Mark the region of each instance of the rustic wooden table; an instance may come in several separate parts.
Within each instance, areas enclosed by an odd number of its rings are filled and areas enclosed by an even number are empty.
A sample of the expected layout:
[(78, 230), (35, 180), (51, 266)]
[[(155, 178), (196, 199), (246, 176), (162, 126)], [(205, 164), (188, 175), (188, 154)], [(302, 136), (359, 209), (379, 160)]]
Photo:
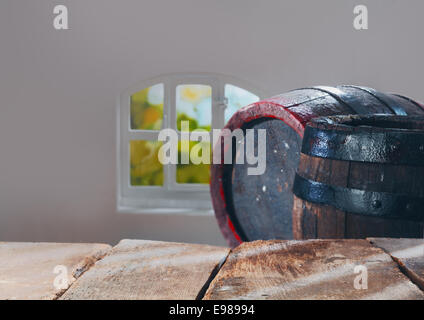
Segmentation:
[(233, 250), (213, 246), (140, 240), (123, 240), (115, 247), (103, 244), (17, 243), (0, 242), (0, 299), (222, 299), (424, 299), (424, 239), (375, 239), (363, 240), (257, 241), (243, 244)]

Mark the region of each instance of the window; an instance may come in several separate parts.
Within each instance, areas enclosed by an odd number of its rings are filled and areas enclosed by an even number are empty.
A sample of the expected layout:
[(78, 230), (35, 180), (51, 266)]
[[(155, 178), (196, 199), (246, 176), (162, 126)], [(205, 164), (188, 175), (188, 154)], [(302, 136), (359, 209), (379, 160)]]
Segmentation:
[[(191, 141), (178, 144), (178, 164), (162, 165), (159, 160), (162, 141), (157, 140), (161, 129), (172, 128), (180, 135), (182, 121), (188, 121), (190, 131), (197, 129), (209, 130), (222, 128), (229, 119), (239, 108), (259, 100), (259, 96), (253, 93), (249, 85), (237, 86), (241, 81), (219, 75), (207, 74), (196, 74), (188, 75), (174, 74), (150, 80), (134, 87), (121, 95), (119, 106), (118, 136), (118, 211), (129, 212), (167, 213), (174, 212), (205, 212), (212, 208), (209, 191), (210, 164), (181, 164), (180, 159), (199, 143), (206, 142)], [(209, 142), (207, 146), (211, 151), (211, 146)]]

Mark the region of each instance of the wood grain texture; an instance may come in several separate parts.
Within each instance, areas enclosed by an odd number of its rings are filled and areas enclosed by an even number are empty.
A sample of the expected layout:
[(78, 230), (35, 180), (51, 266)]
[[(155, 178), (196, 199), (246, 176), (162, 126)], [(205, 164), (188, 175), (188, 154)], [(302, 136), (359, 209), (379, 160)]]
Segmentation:
[[(345, 238), (346, 224), (346, 213), (334, 207), (327, 205), (321, 205), (310, 203), (301, 199), (294, 195), (293, 218), (293, 227), (295, 231), (293, 235), (295, 240), (308, 239), (338, 239)], [(301, 153), (298, 171), (303, 176), (308, 179), (327, 184), (347, 187), (349, 171), (350, 166), (348, 162), (329, 159), (313, 158)]]
[(346, 238), (345, 234), (346, 228), (346, 214), (342, 211), (328, 205), (318, 205), (310, 203), (299, 198), (294, 195), (293, 214), (293, 236), (295, 240), (312, 239), (339, 239)]
[[(345, 212), (330, 205), (309, 202), (294, 195), (293, 218), (293, 233), (294, 239), (333, 239), (337, 238), (360, 239), (371, 237), (417, 238), (423, 237), (423, 223), (406, 219), (391, 219), (361, 215)], [(424, 167), (361, 162), (353, 162), (308, 156), (302, 153), (299, 161), (298, 174), (306, 179), (334, 186), (369, 191), (386, 192), (395, 194), (399, 193), (424, 197)]]
[[(424, 299), (424, 293), (404, 275), (400, 271), (389, 255), (379, 248), (372, 246), (367, 240), (331, 240), (283, 241), (276, 240), (272, 241), (259, 241), (244, 243), (232, 251), (224, 264), (206, 292), (204, 299), (372, 299)], [(354, 269), (358, 265), (365, 265), (368, 271), (368, 289), (355, 290), (354, 281), (359, 274), (355, 274)]]
[(67, 270), (68, 285), (70, 285), (96, 261), (104, 256), (111, 248), (108, 244), (77, 244), (55, 243), (26, 243), (0, 242), (0, 299), (47, 299), (56, 299), (64, 290), (54, 288), (54, 280), (59, 274), (54, 274), (54, 268), (59, 265), (65, 266)]
[(424, 291), (424, 239), (402, 239), (380, 238), (369, 238), (370, 242), (379, 247), (392, 256), (392, 257), (398, 264), (404, 273)]
[(60, 299), (141, 299), (145, 300), (152, 299), (195, 299), (209, 278), (215, 267), (227, 257), (230, 249), (205, 245), (188, 244), (138, 240), (122, 240), (106, 257), (99, 261), (64, 294)]

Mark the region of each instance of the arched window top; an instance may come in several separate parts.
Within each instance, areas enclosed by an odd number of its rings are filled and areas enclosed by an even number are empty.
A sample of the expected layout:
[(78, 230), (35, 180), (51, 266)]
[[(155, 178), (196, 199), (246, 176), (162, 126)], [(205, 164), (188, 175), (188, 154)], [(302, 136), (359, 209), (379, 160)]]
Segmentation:
[[(156, 139), (161, 129), (169, 128), (179, 131), (181, 121), (188, 121), (190, 130), (201, 129), (209, 131), (222, 128), (235, 112), (243, 106), (256, 102), (260, 99), (261, 95), (257, 90), (253, 91), (251, 86), (231, 77), (212, 74), (174, 74), (155, 78), (132, 87), (121, 96), (119, 114), (120, 118), (118, 158), (119, 165), (118, 206), (119, 211), (143, 211), (147, 208), (181, 208), (211, 209), (211, 204), (208, 184), (210, 179), (209, 166), (205, 164), (163, 165), (158, 161), (158, 153), (162, 143)], [(187, 150), (179, 144), (178, 148), (179, 156), (184, 152), (189, 153), (191, 148), (199, 142), (191, 141)]]
[(225, 112), (225, 123), (229, 120), (237, 110), (245, 106), (260, 100), (259, 96), (258, 96), (247, 90), (239, 87), (232, 84), (225, 84), (225, 96), (227, 100), (227, 106)]

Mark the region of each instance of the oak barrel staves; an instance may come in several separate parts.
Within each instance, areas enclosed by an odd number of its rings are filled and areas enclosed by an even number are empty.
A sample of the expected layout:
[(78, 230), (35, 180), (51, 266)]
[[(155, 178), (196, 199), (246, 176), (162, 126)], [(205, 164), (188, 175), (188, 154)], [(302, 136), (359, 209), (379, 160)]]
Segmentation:
[(339, 116), (315, 119), (308, 124), (305, 130), (299, 166), (294, 183), (293, 231), (295, 239), (324, 238), (359, 238), (374, 237), (423, 238), (424, 202), (424, 117), (410, 117), (386, 115), (373, 115), (371, 116)]
[(266, 171), (263, 175), (253, 176), (246, 175), (249, 164), (221, 164), (212, 164), (211, 169), (211, 194), (216, 217), (221, 230), (229, 245), (233, 247), (244, 241), (250, 241), (260, 239), (293, 239), (292, 220), (293, 197), (292, 188), (300, 157), (301, 143), (305, 126), (311, 119), (322, 116), (358, 114), (375, 114), (424, 115), (423, 106), (407, 98), (396, 95), (381, 93), (369, 88), (350, 86), (340, 86), (338, 87), (317, 87), (295, 90), (252, 104), (241, 109), (230, 119), (225, 128), (231, 130), (240, 129), (267, 129), (266, 154)]

